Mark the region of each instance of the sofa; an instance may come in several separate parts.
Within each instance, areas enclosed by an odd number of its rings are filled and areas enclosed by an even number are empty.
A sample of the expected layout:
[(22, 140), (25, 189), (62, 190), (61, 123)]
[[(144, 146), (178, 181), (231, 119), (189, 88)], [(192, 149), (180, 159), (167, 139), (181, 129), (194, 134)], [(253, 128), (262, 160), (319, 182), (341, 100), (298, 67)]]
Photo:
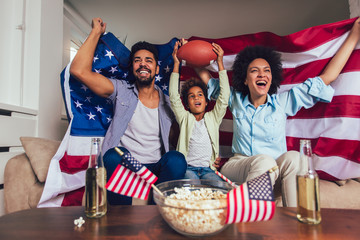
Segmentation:
[[(8, 161), (5, 168), (4, 177), (4, 194), (5, 212), (9, 213), (32, 208), (36, 208), (41, 196), (44, 187), (51, 158), (54, 156), (61, 142), (42, 138), (30, 137), (21, 137), (20, 140), (25, 152), (15, 156)], [(320, 180), (320, 202), (322, 208), (339, 208), (360, 209), (360, 184), (359, 179), (351, 179), (334, 182)], [(277, 206), (282, 206), (281, 195), (281, 186), (276, 186), (274, 190)], [(145, 204), (141, 201), (135, 201), (134, 205)]]

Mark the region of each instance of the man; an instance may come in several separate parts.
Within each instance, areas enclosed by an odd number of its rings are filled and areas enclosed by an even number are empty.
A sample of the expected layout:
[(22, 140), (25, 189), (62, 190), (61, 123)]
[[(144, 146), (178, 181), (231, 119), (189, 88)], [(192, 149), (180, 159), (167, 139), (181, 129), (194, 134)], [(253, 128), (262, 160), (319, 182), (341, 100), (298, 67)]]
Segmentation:
[[(101, 18), (94, 18), (92, 22), (92, 30), (86, 41), (80, 48), (71, 65), (70, 73), (84, 84), (96, 94), (103, 97), (107, 97), (113, 101), (114, 107), (114, 113), (113, 120), (105, 136), (102, 149), (104, 156), (104, 164), (107, 170), (108, 180), (120, 162), (120, 158), (113, 148), (120, 145), (125, 150), (130, 151), (134, 157), (142, 163), (159, 178), (156, 183), (183, 178), (186, 168), (186, 163), (185, 158), (181, 153), (174, 151), (169, 151), (169, 137), (170, 129), (174, 116), (171, 110), (169, 100), (155, 84), (155, 76), (159, 71), (157, 50), (155, 46), (146, 42), (138, 42), (132, 47), (130, 56), (132, 71), (135, 78), (135, 83), (129, 83), (123, 80), (119, 80), (109, 79), (100, 74), (92, 72), (91, 68), (95, 50), (100, 37), (106, 31), (106, 25)], [(108, 191), (108, 200), (110, 204), (131, 204), (131, 199)]]

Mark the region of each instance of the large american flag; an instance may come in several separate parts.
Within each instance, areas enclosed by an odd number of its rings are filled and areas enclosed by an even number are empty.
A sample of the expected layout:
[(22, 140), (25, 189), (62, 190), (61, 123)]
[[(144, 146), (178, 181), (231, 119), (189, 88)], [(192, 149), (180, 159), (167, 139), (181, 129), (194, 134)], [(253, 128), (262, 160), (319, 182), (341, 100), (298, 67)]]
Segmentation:
[(124, 153), (116, 149), (121, 155), (122, 159), (120, 163), (115, 170), (107, 183), (105, 187), (109, 190), (116, 193), (127, 196), (132, 197), (141, 198), (139, 199), (147, 200), (152, 183), (153, 184), (159, 179), (148, 169), (138, 161), (128, 152)]
[[(109, 99), (99, 97), (70, 75), (69, 71), (71, 62), (61, 73), (61, 85), (68, 118), (70, 122), (66, 133), (57, 152), (51, 161), (43, 193), (40, 200), (38, 207), (51, 207), (62, 206), (81, 205), (84, 191), (85, 179), (85, 172), (88, 166), (91, 138), (104, 136), (112, 120), (113, 112), (113, 106)], [(129, 62), (130, 50), (125, 47), (112, 33), (107, 33), (101, 37), (96, 49), (94, 56), (92, 70), (101, 74), (109, 78), (126, 80), (130, 82), (134, 80), (129, 67)], [(167, 43), (160, 45), (156, 45), (159, 52), (159, 60), (160, 72), (156, 76), (155, 83), (168, 95), (168, 82), (172, 69), (173, 63), (172, 54), (175, 43), (178, 39), (174, 38)]]
[[(286, 136), (288, 150), (299, 150), (300, 139), (310, 139), (315, 157), (315, 167), (322, 179), (333, 180), (356, 178), (360, 177), (360, 54), (360, 43), (352, 54), (337, 80), (331, 84), (335, 91), (335, 95), (331, 103), (318, 103), (310, 109), (302, 109), (294, 116), (287, 119)], [(263, 32), (218, 39), (211, 39), (192, 36), (189, 40), (199, 39), (219, 44), (224, 50), (224, 64), (228, 72), (230, 83), (232, 75), (231, 67), (237, 53), (245, 47), (251, 45), (262, 45), (272, 47), (281, 53), (284, 72), (284, 80), (278, 92), (286, 91), (310, 77), (314, 77), (320, 74), (326, 65), (334, 55), (344, 41), (356, 18), (313, 27), (285, 36), (279, 36), (269, 32)], [(233, 124), (231, 112), (227, 111), (220, 129), (220, 156), (225, 160), (232, 155), (231, 150)], [(181, 80), (185, 80), (192, 76), (196, 76), (193, 70), (183, 66)], [(217, 66), (214, 62), (209, 68), (213, 76), (217, 76)]]
[[(318, 103), (313, 108), (299, 111), (297, 115), (287, 120), (287, 142), (288, 150), (299, 150), (299, 140), (303, 138), (311, 139), (313, 151), (317, 156), (316, 167), (321, 178), (330, 180), (354, 178), (360, 177), (360, 66), (360, 46), (358, 45), (339, 77), (332, 85), (335, 89), (335, 95), (331, 103)], [(84, 86), (70, 76), (68, 66), (61, 75), (63, 92), (70, 123), (68, 130), (57, 152), (51, 162), (43, 194), (38, 207), (55, 206), (80, 205), (84, 190), (85, 176), (90, 148), (90, 137), (95, 136), (104, 136), (112, 117), (112, 107), (108, 101), (94, 95)], [(218, 43), (225, 50), (224, 63), (231, 81), (231, 66), (236, 54), (246, 46), (251, 45), (263, 45), (273, 47), (282, 54), (285, 79), (279, 92), (288, 90), (293, 86), (319, 74), (343, 42), (356, 19), (349, 19), (343, 21), (309, 28), (286, 36), (278, 36), (269, 32), (255, 33), (220, 39), (206, 39), (198, 37), (193, 37), (188, 40), (199, 39)], [(110, 33), (104, 35), (98, 45), (94, 59), (93, 70), (110, 77), (132, 80), (128, 65), (129, 50)], [(172, 69), (172, 59), (171, 55), (176, 39), (172, 39), (169, 44), (159, 45), (161, 73), (156, 77), (156, 83), (162, 88), (164, 92), (168, 94), (168, 82)], [(220, 128), (220, 156), (225, 159), (231, 156), (232, 128), (232, 115), (228, 111)], [(196, 75), (190, 68), (182, 67), (181, 72), (181, 81)], [(216, 76), (217, 69), (215, 64), (209, 66), (209, 70)]]
[(272, 186), (270, 177), (268, 172), (267, 172), (247, 182), (232, 190), (227, 193), (227, 217), (225, 223), (229, 224), (233, 223), (244, 222), (265, 221), (270, 220), (273, 216), (275, 212), (275, 204)]

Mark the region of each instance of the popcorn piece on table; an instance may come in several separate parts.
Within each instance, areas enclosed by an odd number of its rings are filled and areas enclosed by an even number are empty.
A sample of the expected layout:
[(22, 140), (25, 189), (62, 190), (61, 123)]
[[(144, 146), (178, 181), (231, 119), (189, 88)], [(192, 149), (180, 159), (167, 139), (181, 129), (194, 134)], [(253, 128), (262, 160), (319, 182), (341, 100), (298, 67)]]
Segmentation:
[(80, 219), (76, 219), (75, 218), (74, 223), (77, 227), (81, 227), (85, 222), (85, 219), (84, 221), (83, 217), (78, 218)]

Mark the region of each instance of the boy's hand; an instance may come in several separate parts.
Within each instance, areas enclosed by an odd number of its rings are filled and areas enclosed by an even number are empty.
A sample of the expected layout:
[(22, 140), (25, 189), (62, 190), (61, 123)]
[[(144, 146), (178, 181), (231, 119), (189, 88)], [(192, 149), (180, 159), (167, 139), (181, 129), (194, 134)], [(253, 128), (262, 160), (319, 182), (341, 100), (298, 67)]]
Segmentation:
[(182, 46), (188, 42), (188, 41), (183, 38), (182, 39), (176, 42), (174, 48), (172, 55), (174, 62), (174, 67), (173, 72), (174, 72), (178, 73), (179, 71), (180, 62), (177, 56), (178, 48)]
[(213, 47), (213, 51), (217, 54), (217, 62), (219, 69), (219, 71), (224, 70), (223, 62), (223, 58), (224, 52), (220, 45), (216, 44), (217, 43), (212, 43)]
[(219, 157), (217, 157), (214, 162), (213, 165), (218, 171), (220, 167), (219, 163), (220, 165), (221, 158)]

